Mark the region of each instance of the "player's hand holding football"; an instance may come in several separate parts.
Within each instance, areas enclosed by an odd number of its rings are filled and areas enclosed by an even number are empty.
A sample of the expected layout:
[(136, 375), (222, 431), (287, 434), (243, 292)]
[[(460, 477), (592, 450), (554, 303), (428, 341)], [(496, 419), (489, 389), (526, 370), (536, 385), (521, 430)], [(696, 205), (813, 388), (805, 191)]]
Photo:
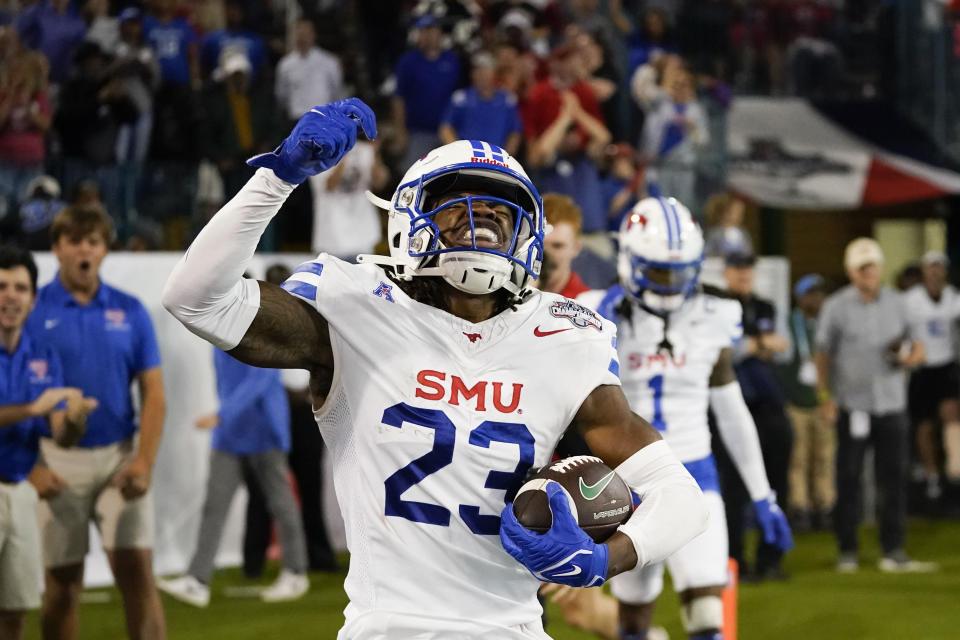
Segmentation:
[(337, 164), (355, 144), (358, 130), (362, 129), (367, 138), (374, 139), (377, 134), (375, 117), (371, 109), (362, 101), (356, 98), (350, 98), (315, 107), (301, 117), (290, 134), (275, 151), (255, 156), (246, 162), (252, 166), (269, 168), (282, 180), (298, 185), (308, 177), (319, 173)]
[(609, 551), (606, 544), (596, 544), (579, 526), (569, 507), (564, 489), (556, 481), (550, 481), (545, 488), (553, 517), (552, 527), (541, 535), (522, 526), (515, 517), (512, 503), (507, 504), (501, 514), (500, 538), (503, 546), (511, 556), (526, 567), (538, 580), (574, 586), (599, 586), (605, 581), (608, 568)]
[(757, 520), (765, 543), (772, 544), (784, 551), (793, 548), (793, 539), (789, 524), (785, 515), (777, 503), (775, 494), (771, 493), (768, 497), (753, 502)]

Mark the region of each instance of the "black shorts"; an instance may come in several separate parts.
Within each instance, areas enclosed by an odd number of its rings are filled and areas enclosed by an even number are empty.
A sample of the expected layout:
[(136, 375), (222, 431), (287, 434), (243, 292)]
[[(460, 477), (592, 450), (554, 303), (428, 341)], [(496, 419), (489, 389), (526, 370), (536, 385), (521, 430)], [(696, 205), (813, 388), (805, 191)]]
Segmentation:
[(926, 420), (935, 420), (939, 418), (939, 406), (943, 400), (960, 397), (960, 369), (956, 361), (944, 365), (933, 367), (920, 367), (911, 374), (909, 390), (909, 407), (911, 417), (914, 423)]

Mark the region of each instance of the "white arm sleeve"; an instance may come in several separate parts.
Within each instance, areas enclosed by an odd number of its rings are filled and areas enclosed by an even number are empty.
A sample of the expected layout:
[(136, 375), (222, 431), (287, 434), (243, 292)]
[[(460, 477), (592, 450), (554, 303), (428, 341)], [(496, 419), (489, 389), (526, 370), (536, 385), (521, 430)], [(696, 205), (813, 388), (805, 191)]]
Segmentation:
[(229, 350), (238, 345), (259, 310), (260, 299), (259, 284), (254, 280), (243, 279), (242, 275), (251, 259), (262, 233), (296, 185), (280, 180), (270, 169), (260, 168), (232, 199), (221, 208), (201, 231), (173, 270), (165, 286), (162, 298), (162, 305), (192, 332), (223, 350)]
[(716, 418), (718, 431), (747, 489), (752, 501), (760, 500), (769, 496), (771, 492), (764, 465), (756, 426), (744, 400), (739, 384), (735, 381), (722, 386), (709, 388), (710, 405)]
[(696, 482), (664, 441), (658, 441), (641, 449), (617, 467), (616, 471), (631, 489), (639, 495), (642, 501), (629, 520), (617, 529), (632, 539), (638, 558), (637, 567), (658, 563), (664, 560), (706, 529), (708, 514), (706, 502), (700, 489)]

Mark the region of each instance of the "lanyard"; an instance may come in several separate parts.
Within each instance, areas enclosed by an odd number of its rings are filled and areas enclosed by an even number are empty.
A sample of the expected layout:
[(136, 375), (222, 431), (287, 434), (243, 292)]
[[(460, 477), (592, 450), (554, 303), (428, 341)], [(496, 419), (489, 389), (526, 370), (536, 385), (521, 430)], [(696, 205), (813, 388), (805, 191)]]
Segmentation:
[(793, 329), (797, 344), (797, 348), (801, 361), (810, 361), (812, 356), (807, 333), (806, 322), (802, 312), (798, 309), (794, 309), (792, 316)]

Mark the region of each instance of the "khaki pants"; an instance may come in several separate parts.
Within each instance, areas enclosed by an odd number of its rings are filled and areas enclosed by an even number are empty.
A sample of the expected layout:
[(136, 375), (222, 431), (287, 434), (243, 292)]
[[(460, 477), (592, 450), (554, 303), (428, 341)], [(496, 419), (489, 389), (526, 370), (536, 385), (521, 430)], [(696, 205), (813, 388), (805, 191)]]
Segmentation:
[(91, 520), (97, 527), (106, 550), (125, 549), (151, 549), (153, 545), (154, 517), (151, 491), (136, 499), (126, 500), (117, 488), (109, 486), (114, 474), (135, 458), (136, 442), (132, 439), (101, 447), (63, 449), (49, 439), (41, 439), (41, 462), (64, 479), (68, 486), (55, 497), (40, 502), (38, 516), (44, 555), (44, 567), (52, 568), (82, 563), (89, 549), (89, 524)]
[(836, 500), (835, 470), (836, 436), (834, 428), (822, 415), (819, 408), (803, 408), (790, 405), (786, 408), (794, 430), (794, 439), (789, 471), (789, 506), (796, 509), (826, 511), (832, 509)]
[(20, 611), (39, 608), (43, 588), (42, 575), (41, 552), (36, 516), (38, 499), (36, 491), (27, 480), (16, 483), (0, 483), (0, 611)]

